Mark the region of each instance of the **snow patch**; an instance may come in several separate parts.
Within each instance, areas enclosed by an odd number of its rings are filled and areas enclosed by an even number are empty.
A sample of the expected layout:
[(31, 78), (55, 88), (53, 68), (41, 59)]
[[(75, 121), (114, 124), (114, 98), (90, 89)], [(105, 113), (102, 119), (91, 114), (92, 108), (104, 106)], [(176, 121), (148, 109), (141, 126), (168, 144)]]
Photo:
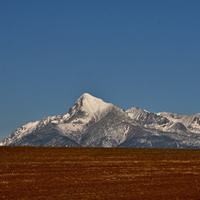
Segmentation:
[(87, 93), (84, 93), (80, 98), (78, 101), (81, 101), (82, 105), (81, 110), (84, 111), (85, 111), (92, 116), (98, 117), (99, 114), (105, 110), (107, 110), (110, 106), (111, 108), (112, 104), (104, 102), (104, 101), (99, 98), (94, 97)]

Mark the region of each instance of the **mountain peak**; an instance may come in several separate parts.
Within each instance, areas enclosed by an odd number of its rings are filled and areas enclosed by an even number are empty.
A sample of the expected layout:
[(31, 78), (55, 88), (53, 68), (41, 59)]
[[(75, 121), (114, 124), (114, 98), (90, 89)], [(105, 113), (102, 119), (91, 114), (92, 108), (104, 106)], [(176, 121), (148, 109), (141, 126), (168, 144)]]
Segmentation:
[(81, 95), (74, 105), (70, 108), (69, 113), (66, 114), (68, 119), (69, 116), (72, 116), (79, 112), (83, 112), (84, 113), (89, 117), (102, 118), (100, 117), (106, 113), (106, 112), (110, 110), (110, 108), (114, 106), (113, 104), (104, 102), (102, 99), (98, 98), (93, 96), (88, 93), (85, 93)]
[(95, 98), (95, 97), (88, 93), (83, 93), (80, 98)]
[(92, 113), (94, 114), (98, 112), (100, 112), (104, 110), (105, 110), (112, 105), (111, 103), (107, 103), (105, 102), (101, 99), (93, 96), (88, 93), (84, 93), (77, 101), (80, 105), (81, 110), (87, 111), (88, 113)]

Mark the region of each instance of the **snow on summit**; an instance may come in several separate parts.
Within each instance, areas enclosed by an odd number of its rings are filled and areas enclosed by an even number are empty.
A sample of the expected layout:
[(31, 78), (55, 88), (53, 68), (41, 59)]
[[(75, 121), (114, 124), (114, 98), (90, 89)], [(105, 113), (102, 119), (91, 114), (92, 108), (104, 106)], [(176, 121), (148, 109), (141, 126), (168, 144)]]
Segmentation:
[(81, 101), (82, 105), (82, 110), (83, 110), (93, 115), (99, 114), (101, 112), (105, 110), (111, 106), (112, 106), (112, 104), (104, 102), (104, 101), (99, 98), (95, 97), (94, 97), (91, 95), (87, 93), (84, 93), (79, 99), (78, 101)]

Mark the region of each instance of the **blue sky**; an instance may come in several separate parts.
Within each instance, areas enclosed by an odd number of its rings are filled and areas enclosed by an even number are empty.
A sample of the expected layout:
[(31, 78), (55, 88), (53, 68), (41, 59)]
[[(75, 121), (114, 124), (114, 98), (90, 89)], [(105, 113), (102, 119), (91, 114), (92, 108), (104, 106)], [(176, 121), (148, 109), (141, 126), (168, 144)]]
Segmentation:
[(82, 93), (87, 92), (104, 100), (124, 109), (136, 106), (154, 112), (164, 111), (187, 114), (192, 113), (200, 113), (199, 101), (200, 97), (199, 87), (200, 81), (200, 1), (196, 0), (103, 0), (36, 0), (32, 1), (22, 0), (8, 0), (0, 2), (0, 95), (1, 99), (0, 110), (0, 138), (4, 137), (23, 124), (40, 119), (45, 116), (63, 114), (68, 110)]

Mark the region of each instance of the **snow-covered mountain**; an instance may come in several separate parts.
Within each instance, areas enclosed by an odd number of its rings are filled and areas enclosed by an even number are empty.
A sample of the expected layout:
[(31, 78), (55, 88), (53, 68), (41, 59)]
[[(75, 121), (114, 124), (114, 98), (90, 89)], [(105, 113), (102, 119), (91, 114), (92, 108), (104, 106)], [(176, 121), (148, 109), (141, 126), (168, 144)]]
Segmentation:
[(104, 101), (89, 94), (83, 94), (69, 110), (69, 112), (63, 115), (44, 117), (43, 119), (23, 125), (2, 141), (0, 145), (31, 146), (72, 146), (95, 147), (137, 147), (160, 148), (200, 148), (200, 114), (182, 115), (164, 112), (158, 113), (152, 113), (140, 108), (133, 107), (125, 111), (113, 105), (113, 104), (104, 102)]

